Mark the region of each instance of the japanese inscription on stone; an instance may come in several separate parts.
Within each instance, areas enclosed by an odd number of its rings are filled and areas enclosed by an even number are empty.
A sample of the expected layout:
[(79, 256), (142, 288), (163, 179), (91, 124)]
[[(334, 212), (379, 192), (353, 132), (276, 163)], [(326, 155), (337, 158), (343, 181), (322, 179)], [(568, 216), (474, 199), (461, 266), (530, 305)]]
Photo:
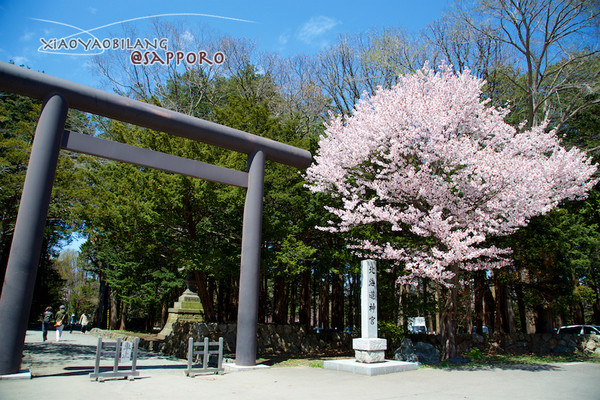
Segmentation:
[(361, 288), (361, 308), (362, 312), (361, 318), (362, 338), (377, 338), (377, 283), (376, 264), (374, 260), (365, 260), (361, 262), (362, 277)]

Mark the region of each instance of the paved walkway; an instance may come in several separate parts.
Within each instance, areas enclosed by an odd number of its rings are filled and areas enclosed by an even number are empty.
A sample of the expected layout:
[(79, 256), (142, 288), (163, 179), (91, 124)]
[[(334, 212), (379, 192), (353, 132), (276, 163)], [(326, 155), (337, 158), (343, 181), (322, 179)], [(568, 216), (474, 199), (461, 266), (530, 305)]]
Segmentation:
[[(501, 399), (600, 399), (600, 364), (585, 363), (553, 364), (470, 370), (445, 370), (427, 369), (373, 377), (307, 367), (272, 368), (228, 373), (221, 375), (206, 375), (189, 378), (184, 375), (185, 361), (171, 359), (142, 351), (138, 360), (139, 378), (134, 381), (110, 380), (101, 383), (88, 379), (94, 364), (96, 338), (86, 334), (64, 332), (61, 342), (56, 343), (52, 331), (48, 341), (42, 344), (40, 331), (29, 331), (26, 340), (24, 367), (29, 368), (33, 376), (30, 380), (0, 380), (0, 400), (42, 399), (47, 400), (62, 399), (106, 400), (121, 399), (261, 399), (417, 399), (482, 399), (486, 400)], [(103, 362), (102, 366), (110, 366), (110, 362)]]

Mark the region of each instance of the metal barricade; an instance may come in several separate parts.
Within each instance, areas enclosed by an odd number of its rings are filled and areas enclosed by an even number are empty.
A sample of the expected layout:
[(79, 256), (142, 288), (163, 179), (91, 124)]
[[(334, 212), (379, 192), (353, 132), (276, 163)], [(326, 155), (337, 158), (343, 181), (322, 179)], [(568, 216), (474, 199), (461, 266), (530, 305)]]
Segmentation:
[[(88, 376), (98, 381), (102, 381), (107, 378), (126, 378), (133, 381), (140, 374), (136, 369), (138, 346), (139, 342), (139, 338), (135, 338), (134, 342), (122, 342), (121, 338), (117, 338), (116, 342), (103, 342), (102, 337), (99, 337), (97, 346), (94, 372)], [(112, 371), (100, 372), (100, 361), (102, 357), (108, 357), (113, 358), (113, 367)], [(127, 362), (131, 359), (131, 369), (119, 369), (119, 363)]]
[[(188, 360), (187, 368), (185, 372), (187, 376), (193, 377), (195, 374), (208, 373), (216, 373), (214, 374), (222, 373), (224, 370), (222, 366), (223, 356), (223, 338), (221, 337), (218, 342), (210, 342), (208, 337), (204, 338), (204, 340), (200, 342), (195, 342), (190, 336), (188, 344)], [(209, 367), (209, 363), (210, 355), (217, 355), (217, 367)], [(193, 366), (199, 362), (194, 363), (194, 359), (198, 360), (202, 355), (201, 362), (202, 368), (193, 368)]]

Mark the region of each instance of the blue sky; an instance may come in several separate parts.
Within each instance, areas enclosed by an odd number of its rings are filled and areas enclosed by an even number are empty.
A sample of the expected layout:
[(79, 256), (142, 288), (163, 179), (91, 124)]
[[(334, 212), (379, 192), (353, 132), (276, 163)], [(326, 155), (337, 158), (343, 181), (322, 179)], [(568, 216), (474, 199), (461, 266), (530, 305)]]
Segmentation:
[[(449, 0), (416, 0), (325, 1), (307, 0), (290, 2), (259, 0), (252, 1), (200, 0), (141, 1), (115, 0), (92, 1), (78, 0), (54, 1), (0, 0), (0, 61), (7, 62), (11, 60), (47, 74), (87, 85), (104, 89), (89, 67), (91, 55), (64, 55), (39, 51), (43, 44), (41, 39), (62, 38), (86, 31), (101, 39), (114, 37), (125, 29), (134, 29), (141, 33), (150, 31), (153, 20), (179, 24), (192, 32), (202, 29), (210, 31), (216, 36), (246, 37), (255, 41), (259, 51), (279, 52), (283, 57), (298, 54), (315, 55), (325, 46), (334, 43), (339, 35), (345, 33), (357, 33), (387, 27), (402, 28), (409, 32), (418, 32), (441, 16), (448, 6)], [(77, 248), (86, 238), (74, 238), (74, 242), (67, 248)], [(145, 17), (163, 14), (204, 14), (200, 15)]]
[[(41, 39), (61, 38), (89, 30), (97, 39), (110, 38), (125, 28), (143, 32), (151, 28), (153, 18), (143, 18), (149, 16), (165, 14), (205, 14), (182, 16), (163, 16), (154, 18), (172, 23), (180, 23), (192, 32), (198, 29), (206, 29), (218, 36), (225, 35), (250, 38), (256, 42), (258, 50), (277, 52), (284, 56), (299, 54), (315, 55), (323, 47), (333, 43), (341, 33), (356, 33), (386, 27), (401, 27), (410, 32), (419, 31), (440, 17), (449, 4), (449, 0), (421, 0), (320, 1), (310, 0), (290, 2), (259, 0), (254, 1), (198, 0), (145, 1), (109, 0), (91, 2), (82, 0), (53, 2), (49, 1), (0, 0), (0, 61), (14, 60), (16, 64), (24, 64), (35, 70), (87, 85), (100, 87), (88, 66), (90, 55), (75, 56), (40, 52)], [(126, 20), (131, 21), (100, 28)]]

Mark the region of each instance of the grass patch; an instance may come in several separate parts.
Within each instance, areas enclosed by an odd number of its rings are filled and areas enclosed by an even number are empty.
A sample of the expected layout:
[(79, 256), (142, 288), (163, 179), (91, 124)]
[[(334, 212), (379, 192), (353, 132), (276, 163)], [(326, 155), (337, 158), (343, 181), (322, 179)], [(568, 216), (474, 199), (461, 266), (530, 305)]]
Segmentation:
[(300, 354), (296, 353), (290, 353), (264, 354), (259, 358), (257, 359), (257, 363), (271, 366), (276, 368), (293, 367), (323, 368), (323, 364), (325, 360), (345, 358), (350, 358), (354, 357), (354, 351), (326, 350), (325, 351)]
[[(580, 353), (570, 354), (547, 354), (543, 355), (531, 354), (490, 354), (479, 352), (471, 352), (463, 355), (471, 360), (469, 363), (453, 363), (445, 361), (438, 364), (423, 364), (418, 368), (449, 369), (481, 369), (504, 368), (516, 368), (528, 370), (534, 370), (547, 369), (549, 365), (559, 363), (583, 362), (600, 363), (600, 356)], [(258, 359), (256, 363), (268, 365), (274, 368), (301, 367), (322, 368), (324, 360), (346, 358), (352, 358), (353, 354), (328, 354), (311, 354), (304, 357), (293, 354), (268, 356)]]
[(137, 332), (122, 330), (107, 330), (103, 332), (105, 332), (117, 334), (121, 335), (134, 337), (138, 337), (142, 339), (150, 341), (157, 340), (158, 334), (149, 333)]
[(291, 359), (284, 360), (273, 364), (272, 367), (276, 368), (285, 367), (301, 367), (322, 368), (323, 366), (323, 361), (325, 360), (319, 359), (309, 358), (303, 359), (305, 358), (289, 358)]

